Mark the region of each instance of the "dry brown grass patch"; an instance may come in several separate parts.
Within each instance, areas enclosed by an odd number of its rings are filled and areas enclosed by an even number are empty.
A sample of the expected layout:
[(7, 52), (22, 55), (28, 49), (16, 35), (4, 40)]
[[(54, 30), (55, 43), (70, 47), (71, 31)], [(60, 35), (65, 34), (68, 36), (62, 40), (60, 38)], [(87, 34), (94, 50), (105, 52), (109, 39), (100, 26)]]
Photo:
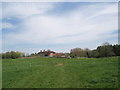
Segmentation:
[(56, 66), (62, 66), (63, 64), (64, 63), (60, 63), (56, 64)]

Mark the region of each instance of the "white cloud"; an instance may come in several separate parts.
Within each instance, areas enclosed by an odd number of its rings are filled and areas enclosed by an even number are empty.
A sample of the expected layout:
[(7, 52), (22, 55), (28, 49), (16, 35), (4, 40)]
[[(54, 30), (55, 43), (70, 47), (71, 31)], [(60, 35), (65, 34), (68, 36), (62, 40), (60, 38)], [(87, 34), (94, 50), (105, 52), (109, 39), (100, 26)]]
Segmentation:
[(2, 19), (2, 3), (0, 3), (0, 19)]
[(120, 0), (0, 0), (3, 2), (118, 2)]
[(3, 3), (3, 18), (9, 17), (12, 16), (21, 18), (25, 18), (30, 16), (39, 14), (43, 14), (47, 11), (53, 8), (53, 7), (52, 3), (31, 3), (33, 2), (29, 3), (19, 3), (15, 2), (17, 3), (13, 2), (15, 3)]
[[(23, 32), (15, 34), (9, 34), (6, 36), (7, 42), (4, 43), (13, 45), (16, 43), (24, 43), (22, 42), (40, 45), (45, 44), (62, 44), (75, 43), (77, 42), (82, 43), (86, 43), (88, 46), (89, 47), (90, 42), (95, 42), (104, 39), (115, 37), (117, 35), (110, 35), (109, 33), (113, 32), (113, 31), (118, 29), (117, 20), (117, 3), (112, 4), (106, 3), (104, 4), (100, 3), (102, 4), (97, 4), (85, 6), (81, 7), (83, 8), (78, 8), (75, 10), (65, 14), (62, 16), (53, 16), (45, 13), (47, 9), (48, 10), (55, 8), (54, 4), (50, 4), (50, 9), (49, 7), (49, 3), (46, 7), (45, 5), (47, 4), (40, 4), (40, 6), (43, 5), (43, 9), (40, 10), (36, 4), (31, 6), (30, 4), (24, 6), (26, 7), (21, 7), (22, 5), (21, 3), (20, 6), (14, 6), (6, 10), (6, 15), (12, 8), (13, 15), (17, 16), (21, 15), (21, 17), (25, 17), (23, 20), (22, 26), (22, 30)], [(35, 14), (41, 14), (36, 16), (35, 15)], [(44, 15), (43, 13), (44, 11)]]
[(6, 29), (10, 28), (8, 29), (15, 28), (15, 26), (10, 23), (5, 22), (1, 24), (0, 23), (0, 28)]

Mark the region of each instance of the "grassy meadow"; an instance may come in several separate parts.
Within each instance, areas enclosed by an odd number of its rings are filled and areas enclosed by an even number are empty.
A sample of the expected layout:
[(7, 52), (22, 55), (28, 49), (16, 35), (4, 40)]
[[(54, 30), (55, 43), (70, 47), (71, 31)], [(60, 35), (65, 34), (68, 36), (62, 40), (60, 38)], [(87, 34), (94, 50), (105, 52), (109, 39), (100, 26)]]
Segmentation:
[(2, 60), (2, 84), (3, 88), (116, 88), (118, 87), (118, 83), (117, 79), (118, 75), (118, 58), (116, 57), (112, 57), (110, 58), (82, 58), (78, 59), (74, 58), (70, 59), (64, 58), (35, 58), (17, 59), (6, 59)]

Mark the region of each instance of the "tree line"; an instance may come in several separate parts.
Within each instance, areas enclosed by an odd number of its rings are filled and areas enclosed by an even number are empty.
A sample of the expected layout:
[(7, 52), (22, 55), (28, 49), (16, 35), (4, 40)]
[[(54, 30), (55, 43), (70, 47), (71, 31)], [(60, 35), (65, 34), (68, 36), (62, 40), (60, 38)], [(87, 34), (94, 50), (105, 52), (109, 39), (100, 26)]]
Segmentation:
[[(78, 57), (93, 58), (108, 57), (116, 56), (120, 56), (120, 46), (119, 44), (113, 45), (112, 45), (107, 42), (105, 43), (103, 43), (103, 45), (97, 47), (96, 49), (92, 50), (91, 50), (88, 48), (83, 49), (79, 48), (74, 48), (70, 50), (70, 53), (61, 53), (65, 55), (65, 57), (77, 58)], [(41, 50), (40, 52), (36, 53), (32, 53), (31, 55), (27, 56), (25, 56), (25, 54), (21, 52), (15, 51), (8, 52), (0, 54), (0, 55), (2, 58), (3, 59), (14, 59), (24, 57), (30, 57), (37, 56), (42, 57), (49, 56), (50, 53), (55, 53), (54, 51), (48, 50), (47, 51), (43, 50), (43, 51)], [(58, 55), (62, 55), (60, 54), (57, 55), (56, 53), (56, 57), (61, 57)]]
[(92, 50), (91, 50), (87, 48), (86, 49), (76, 48), (70, 50), (70, 55), (72, 58), (79, 57), (85, 57), (92, 58), (93, 57), (94, 58), (105, 57), (120, 56), (120, 52), (119, 54), (120, 50), (120, 45), (116, 44), (117, 45), (112, 45), (106, 42), (106, 44), (105, 42), (102, 46), (98, 46), (96, 49)]

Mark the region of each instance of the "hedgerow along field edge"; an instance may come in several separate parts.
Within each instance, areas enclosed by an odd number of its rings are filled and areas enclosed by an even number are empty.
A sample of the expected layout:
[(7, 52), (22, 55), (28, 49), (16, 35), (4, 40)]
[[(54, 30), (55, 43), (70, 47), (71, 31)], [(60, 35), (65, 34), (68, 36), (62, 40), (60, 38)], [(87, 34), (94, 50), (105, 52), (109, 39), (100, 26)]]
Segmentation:
[(2, 84), (3, 88), (117, 88), (118, 86), (118, 58), (116, 57), (113, 57), (109, 58), (79, 58), (81, 59), (74, 58), (70, 59), (64, 58), (39, 58), (13, 59), (6, 59), (2, 60)]

